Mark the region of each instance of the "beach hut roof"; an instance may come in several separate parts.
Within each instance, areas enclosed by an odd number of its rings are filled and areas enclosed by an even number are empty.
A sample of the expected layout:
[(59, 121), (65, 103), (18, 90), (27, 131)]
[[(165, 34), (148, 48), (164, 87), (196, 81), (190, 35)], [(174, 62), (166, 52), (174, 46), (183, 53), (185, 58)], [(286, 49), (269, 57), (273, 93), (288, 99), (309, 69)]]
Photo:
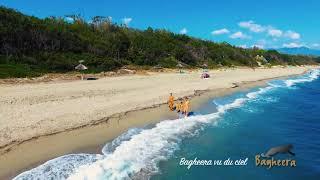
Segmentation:
[(80, 64), (75, 67), (76, 70), (87, 70), (88, 68), (84, 65), (80, 63)]

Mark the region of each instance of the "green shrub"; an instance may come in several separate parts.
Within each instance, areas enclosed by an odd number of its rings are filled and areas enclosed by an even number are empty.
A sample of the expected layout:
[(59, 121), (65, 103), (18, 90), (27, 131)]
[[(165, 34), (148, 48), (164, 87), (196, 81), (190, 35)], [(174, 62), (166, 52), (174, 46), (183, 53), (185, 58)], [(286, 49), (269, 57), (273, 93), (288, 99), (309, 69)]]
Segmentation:
[(167, 57), (162, 59), (160, 59), (159, 64), (160, 65), (163, 67), (168, 68), (175, 68), (178, 63), (178, 61), (172, 56)]
[(36, 72), (29, 67), (28, 65), (18, 64), (0, 64), (0, 78), (12, 78), (16, 77), (18, 78), (31, 77), (40, 76), (41, 74), (42, 73)]

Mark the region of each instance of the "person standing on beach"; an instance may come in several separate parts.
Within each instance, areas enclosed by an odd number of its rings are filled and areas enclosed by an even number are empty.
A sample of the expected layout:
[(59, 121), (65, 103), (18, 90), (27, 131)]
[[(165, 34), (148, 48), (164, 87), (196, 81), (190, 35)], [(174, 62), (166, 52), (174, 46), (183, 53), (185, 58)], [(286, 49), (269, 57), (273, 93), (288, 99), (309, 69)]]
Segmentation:
[(182, 113), (187, 117), (189, 112), (190, 106), (190, 102), (188, 98), (186, 97), (185, 96), (185, 100), (183, 104), (183, 109)]
[(168, 106), (171, 111), (175, 110), (174, 109), (174, 97), (171, 92), (169, 98), (168, 102)]
[(180, 111), (182, 114), (183, 108), (183, 102), (181, 99), (180, 103), (177, 103), (176, 106), (176, 110), (179, 114)]

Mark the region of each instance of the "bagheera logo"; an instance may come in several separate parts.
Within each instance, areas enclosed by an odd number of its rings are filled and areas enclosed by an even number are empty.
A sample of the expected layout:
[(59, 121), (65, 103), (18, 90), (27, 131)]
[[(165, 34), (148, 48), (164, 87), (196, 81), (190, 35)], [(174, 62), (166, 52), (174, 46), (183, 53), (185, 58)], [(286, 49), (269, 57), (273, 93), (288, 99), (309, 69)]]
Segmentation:
[[(268, 168), (269, 169), (275, 166), (294, 167), (296, 166), (296, 160), (292, 159), (274, 159), (273, 155), (274, 156), (277, 154), (282, 153), (286, 153), (292, 155), (290, 156), (295, 156), (295, 153), (291, 152), (291, 149), (293, 149), (293, 145), (290, 144), (286, 145), (285, 145), (274, 147), (270, 149), (265, 153), (263, 153), (260, 155), (256, 155), (255, 158), (255, 162), (256, 166), (264, 166)], [(272, 157), (271, 158), (271, 159), (268, 158)]]

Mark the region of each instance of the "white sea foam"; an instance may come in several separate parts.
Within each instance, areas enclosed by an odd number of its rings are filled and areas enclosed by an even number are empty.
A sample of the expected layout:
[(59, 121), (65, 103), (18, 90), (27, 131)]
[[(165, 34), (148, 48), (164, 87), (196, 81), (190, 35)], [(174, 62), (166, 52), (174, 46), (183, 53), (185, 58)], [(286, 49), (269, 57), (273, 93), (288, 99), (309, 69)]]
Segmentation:
[(170, 120), (160, 122), (154, 128), (145, 130), (138, 134), (131, 137), (130, 141), (124, 141), (116, 148), (112, 154), (110, 154), (103, 159), (92, 164), (83, 166), (78, 169), (76, 173), (71, 175), (68, 179), (124, 179), (132, 177), (135, 174), (141, 171), (156, 172), (157, 170), (157, 163), (170, 157), (175, 150), (179, 148), (179, 143), (186, 135), (191, 135), (204, 123), (210, 123), (228, 110), (239, 107), (245, 102), (251, 99), (257, 98), (259, 95), (268, 91), (270, 87), (261, 88), (257, 91), (248, 93), (246, 98), (238, 98), (229, 104), (218, 106), (218, 112), (205, 115), (192, 116), (184, 119)]
[(230, 109), (237, 108), (241, 106), (246, 102), (252, 99), (254, 99), (258, 97), (260, 95), (267, 92), (275, 87), (268, 86), (267, 87), (261, 88), (257, 91), (247, 93), (245, 97), (235, 99), (233, 102), (228, 104), (222, 105), (217, 104), (218, 106), (217, 108), (219, 113), (223, 113), (228, 110)]
[[(267, 83), (270, 86), (275, 88), (283, 87), (283, 85), (280, 84), (276, 84), (277, 83), (269, 82)], [(285, 84), (283, 83), (283, 84)], [(282, 81), (283, 82), (283, 81)]]
[[(222, 105), (218, 105), (217, 112), (205, 115), (197, 115), (181, 119), (163, 121), (157, 124), (152, 129), (132, 129), (115, 139), (113, 142), (106, 144), (102, 151), (104, 155), (79, 154), (63, 156), (47, 162), (29, 171), (24, 172), (14, 179), (75, 179), (79, 180), (84, 179), (126, 179), (142, 172), (154, 173), (158, 171), (157, 165), (159, 161), (169, 159), (179, 147), (179, 142), (186, 137), (195, 135), (199, 129), (203, 128), (203, 124), (213, 124), (217, 122), (215, 120), (229, 110), (240, 107), (246, 102), (257, 98), (261, 95), (277, 87), (275, 86), (267, 86), (256, 91), (247, 93), (244, 97), (238, 98), (230, 103)], [(315, 80), (319, 75), (319, 71), (314, 70), (309, 75), (299, 79), (291, 80), (285, 80), (286, 84), (291, 86), (297, 83), (305, 82)]]
[(70, 174), (74, 173), (75, 169), (81, 166), (86, 164), (90, 164), (97, 161), (98, 159), (102, 159), (103, 157), (102, 155), (96, 154), (70, 154), (68, 155), (62, 156), (49, 161), (31, 170), (22, 173), (14, 178), (14, 180), (37, 180), (58, 179), (67, 179), (67, 177), (71, 175)]
[(307, 73), (307, 74), (300, 78), (294, 79), (285, 80), (285, 85), (286, 83), (287, 87), (290, 87), (298, 83), (310, 82), (318, 78), (320, 74), (320, 73), (319, 69), (314, 69), (316, 70), (313, 70)]
[(131, 128), (126, 132), (116, 138), (111, 142), (106, 144), (102, 149), (102, 153), (105, 155), (107, 155), (113, 152), (117, 146), (118, 146), (124, 141), (129, 141), (133, 135), (140, 133), (143, 129), (141, 128)]
[[(157, 124), (155, 128), (144, 130), (139, 134), (132, 136), (131, 140), (122, 142), (115, 150), (113, 153), (98, 161), (90, 165), (80, 167), (76, 173), (72, 175), (69, 179), (122, 179), (129, 178), (142, 170), (147, 171), (151, 173), (157, 171), (157, 164), (160, 160), (164, 160), (170, 157), (179, 146), (178, 145), (184, 136), (193, 134), (193, 130), (199, 122), (195, 116), (184, 119), (172, 120), (163, 121)], [(202, 118), (203, 122), (210, 120), (208, 118)]]

